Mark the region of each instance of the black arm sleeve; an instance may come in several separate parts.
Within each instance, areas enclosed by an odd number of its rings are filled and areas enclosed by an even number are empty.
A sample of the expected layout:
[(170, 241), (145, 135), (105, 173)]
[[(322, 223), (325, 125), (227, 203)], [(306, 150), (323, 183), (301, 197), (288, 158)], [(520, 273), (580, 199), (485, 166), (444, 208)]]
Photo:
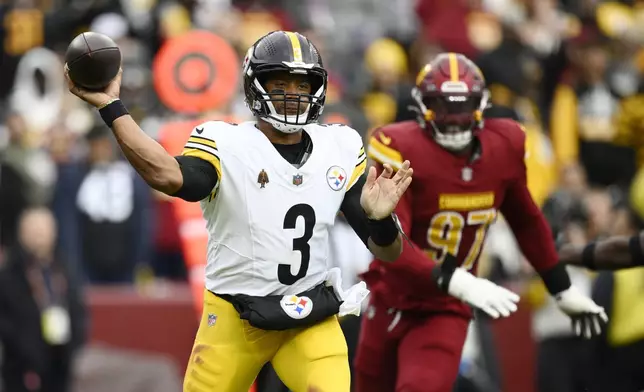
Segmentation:
[(368, 222), (368, 218), (360, 203), (361, 192), (366, 180), (366, 176), (364, 175), (358, 179), (348, 192), (345, 194), (343, 202), (340, 208), (347, 221), (366, 246), (368, 246), (368, 240), (370, 236)]
[(217, 184), (219, 178), (217, 171), (213, 165), (206, 161), (196, 157), (178, 156), (174, 158), (178, 161), (183, 178), (183, 186), (172, 196), (177, 197), (190, 202), (194, 202), (202, 200), (209, 196), (213, 189)]

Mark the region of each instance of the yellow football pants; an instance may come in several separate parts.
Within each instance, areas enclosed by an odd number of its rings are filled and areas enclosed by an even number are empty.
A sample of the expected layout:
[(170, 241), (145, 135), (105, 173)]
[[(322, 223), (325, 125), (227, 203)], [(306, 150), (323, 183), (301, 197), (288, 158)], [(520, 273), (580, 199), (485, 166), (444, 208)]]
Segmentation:
[(202, 317), (184, 379), (183, 392), (247, 392), (264, 364), (270, 361), (280, 378), (292, 392), (350, 392), (350, 375), (346, 342), (338, 321), (337, 317), (331, 317), (311, 327), (294, 329), (285, 331), (268, 331), (254, 328), (245, 320), (240, 319), (239, 314), (230, 303), (207, 291), (204, 295), (204, 307)]

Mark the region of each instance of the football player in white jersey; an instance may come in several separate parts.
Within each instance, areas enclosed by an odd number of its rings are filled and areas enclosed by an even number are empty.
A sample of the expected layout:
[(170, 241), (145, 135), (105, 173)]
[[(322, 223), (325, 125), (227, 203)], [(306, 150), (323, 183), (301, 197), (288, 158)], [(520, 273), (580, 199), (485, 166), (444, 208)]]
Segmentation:
[[(236, 125), (220, 122), (207, 122), (194, 129), (181, 156), (173, 157), (138, 127), (119, 98), (120, 75), (102, 92), (84, 91), (68, 79), (71, 92), (99, 109), (102, 118), (112, 130), (126, 158), (152, 188), (189, 201), (200, 201), (209, 233), (204, 311), (184, 380), (184, 392), (239, 392), (248, 390), (262, 366), (270, 361), (281, 379), (293, 391), (349, 392), (350, 388), (347, 348), (336, 314), (356, 313), (367, 292), (363, 282), (344, 292), (340, 287), (338, 271), (327, 271), (328, 231), (340, 211), (373, 254), (379, 259), (393, 262), (400, 254), (402, 246), (401, 236), (392, 211), (412, 180), (412, 170), (407, 160), (396, 173), (387, 165), (379, 177), (372, 167), (366, 176), (366, 157), (360, 135), (349, 127), (337, 125), (318, 125), (317, 120), (324, 107), (327, 77), (319, 52), (307, 38), (297, 33), (276, 31), (261, 38), (249, 49), (243, 64), (243, 73), (246, 101), (257, 120)], [(499, 288), (499, 306), (507, 302), (507, 292)]]
[[(194, 129), (181, 156), (173, 157), (139, 128), (119, 99), (120, 75), (102, 92), (88, 92), (70, 83), (70, 91), (96, 107), (115, 135), (125, 156), (150, 186), (169, 195), (201, 203), (209, 234), (204, 312), (184, 381), (184, 391), (247, 391), (264, 364), (270, 361), (281, 378), (292, 391), (305, 391), (311, 387), (330, 392), (349, 391), (350, 380), (346, 345), (336, 315), (353, 298), (342, 298), (346, 293), (330, 284), (336, 279), (327, 272), (328, 228), (333, 224), (338, 211), (342, 211), (370, 250), (380, 258), (394, 261), (401, 252), (401, 238), (392, 213), (397, 201), (411, 182), (412, 171), (408, 163), (394, 175), (391, 168), (377, 179), (373, 170), (365, 177), (366, 159), (360, 135), (349, 127), (336, 125), (324, 126), (316, 124), (325, 102), (327, 75), (318, 51), (307, 38), (297, 33), (278, 31), (262, 37), (249, 50), (243, 65), (246, 102), (258, 120), (237, 125), (220, 122), (207, 122)], [(356, 308), (367, 290), (357, 290), (353, 295)]]

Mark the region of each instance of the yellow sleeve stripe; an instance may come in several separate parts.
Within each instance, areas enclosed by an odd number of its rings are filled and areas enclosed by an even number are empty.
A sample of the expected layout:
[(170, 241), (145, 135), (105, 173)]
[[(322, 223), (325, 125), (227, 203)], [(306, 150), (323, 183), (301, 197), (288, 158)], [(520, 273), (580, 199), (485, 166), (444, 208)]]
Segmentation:
[(347, 190), (348, 191), (357, 181), (364, 173), (366, 171), (367, 161), (366, 157), (364, 157), (361, 162), (360, 162), (356, 165), (348, 183)]
[(187, 145), (184, 149), (181, 155), (186, 156), (190, 156), (199, 158), (204, 160), (212, 164), (215, 168), (220, 179), (221, 179), (222, 173), (220, 160), (218, 156), (210, 151), (208, 151), (205, 149), (197, 147), (191, 147)]
[(368, 156), (378, 162), (382, 164), (386, 163), (391, 165), (395, 169), (399, 169), (402, 165), (403, 160), (402, 158), (402, 154), (390, 147), (386, 146), (382, 143), (376, 139), (372, 137), (369, 143)]
[(191, 136), (188, 140), (188, 142), (204, 145), (212, 148), (217, 149), (217, 145), (216, 144), (213, 140), (197, 136)]

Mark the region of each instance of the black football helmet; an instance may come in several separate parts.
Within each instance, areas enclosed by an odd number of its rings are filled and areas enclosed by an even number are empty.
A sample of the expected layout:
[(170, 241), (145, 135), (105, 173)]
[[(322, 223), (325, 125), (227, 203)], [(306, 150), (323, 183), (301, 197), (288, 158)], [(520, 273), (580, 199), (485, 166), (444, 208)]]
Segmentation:
[[(324, 68), (322, 59), (316, 47), (305, 37), (299, 33), (283, 31), (274, 31), (260, 38), (247, 52), (243, 65), (243, 74), (245, 98), (246, 103), (253, 114), (266, 121), (278, 130), (285, 133), (293, 133), (302, 129), (305, 125), (316, 122), (323, 110), (327, 87), (327, 72)], [(311, 94), (290, 94), (285, 95), (283, 91), (271, 92), (266, 91), (265, 84), (271, 72), (288, 72), (294, 74), (308, 75), (312, 87)], [(296, 115), (290, 115), (278, 113), (274, 105), (277, 101), (291, 104), (295, 103), (299, 106)]]

